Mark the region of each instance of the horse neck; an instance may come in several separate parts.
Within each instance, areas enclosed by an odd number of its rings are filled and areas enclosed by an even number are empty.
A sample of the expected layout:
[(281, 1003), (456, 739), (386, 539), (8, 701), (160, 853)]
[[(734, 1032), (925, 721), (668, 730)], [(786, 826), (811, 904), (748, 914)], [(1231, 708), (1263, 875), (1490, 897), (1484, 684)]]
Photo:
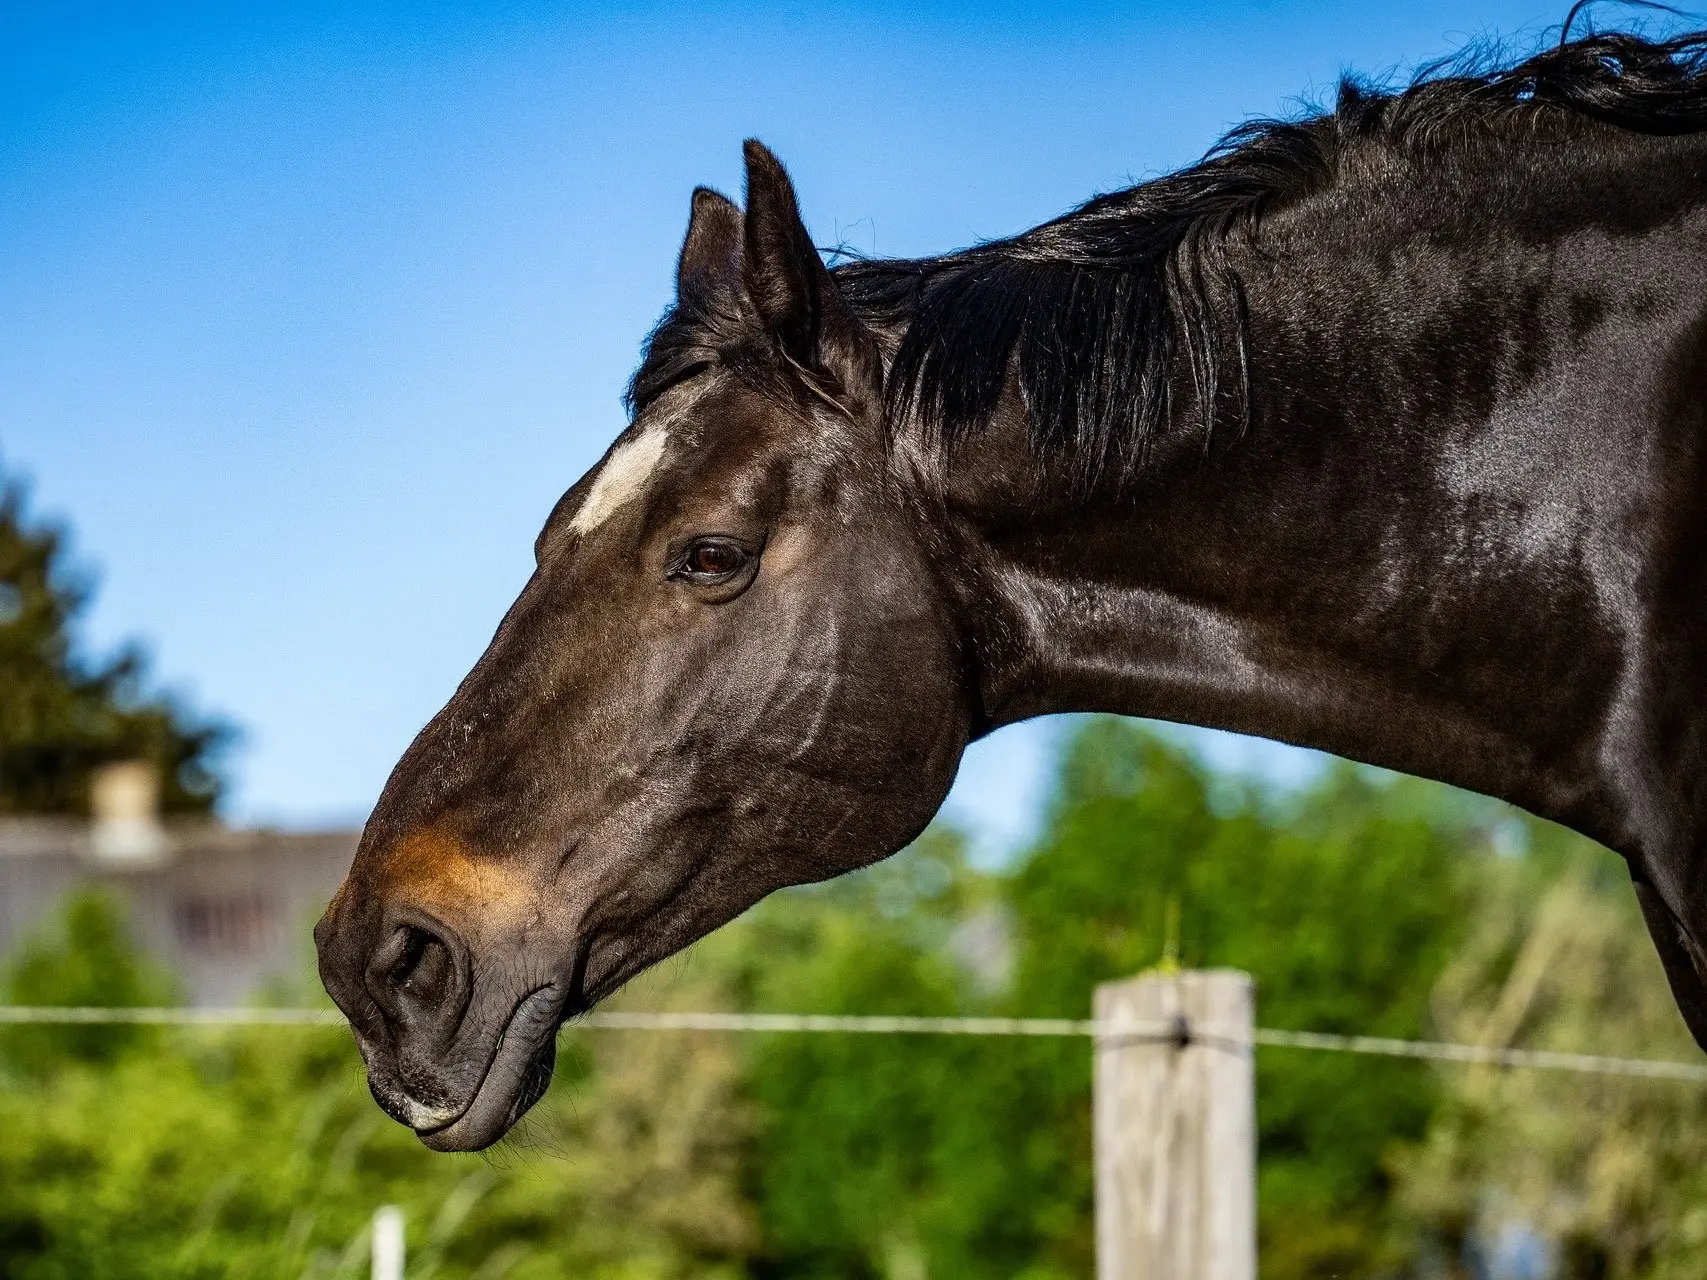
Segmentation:
[[(1532, 244), (1486, 236), (1460, 253), (1447, 245), (1382, 259), (1351, 226), (1278, 229), (1263, 251), (1236, 260), (1251, 310), (1249, 425), (1222, 424), (1209, 449), (1186, 413), (1165, 425), (1136, 481), (1123, 491), (1076, 498), (1064, 468), (1030, 456), (1024, 410), (1010, 401), (950, 465), (943, 559), (975, 657), (984, 726), (1057, 711), (1101, 711), (1155, 717), (1276, 738), (1503, 797), (1634, 854), (1698, 837), (1707, 752), (1693, 723), (1665, 723), (1667, 706), (1704, 693), (1697, 664), (1662, 674), (1650, 661), (1657, 645), (1692, 639), (1655, 634), (1669, 606), (1648, 585), (1676, 543), (1677, 494), (1703, 480), (1703, 233), (1697, 216), (1691, 257), (1673, 227), (1608, 245), (1605, 235)], [(1707, 589), (1702, 568), (1678, 568), (1677, 594)]]

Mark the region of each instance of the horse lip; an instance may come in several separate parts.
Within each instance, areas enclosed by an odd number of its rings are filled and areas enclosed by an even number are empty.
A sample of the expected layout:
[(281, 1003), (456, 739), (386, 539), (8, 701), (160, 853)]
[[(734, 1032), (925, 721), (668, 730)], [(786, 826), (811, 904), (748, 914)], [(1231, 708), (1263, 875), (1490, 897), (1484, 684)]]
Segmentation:
[(461, 1106), (430, 1106), (420, 1102), (404, 1091), (399, 1101), (406, 1114), (406, 1124), (418, 1133), (434, 1132), (453, 1123), (465, 1113), (469, 1104)]
[[(546, 1039), (555, 1035), (561, 1020), (558, 1016), (567, 996), (552, 983), (529, 990), (519, 999), (496, 1037), (494, 1048), (479, 1082), (462, 1105), (455, 1108), (435, 1108), (407, 1099), (410, 1109), (409, 1123), (419, 1139), (436, 1148), (442, 1144), (430, 1140), (444, 1138), (475, 1110), (485, 1097), (495, 1074), (509, 1075), (512, 1085), (518, 1086), (525, 1077), (526, 1066), (535, 1058)], [(532, 1014), (543, 1014), (539, 1030), (528, 1036), (511, 1034), (520, 1020)], [(521, 1071), (498, 1072), (500, 1064), (506, 1068), (519, 1061)], [(426, 1123), (416, 1123), (417, 1117)], [(502, 1129), (490, 1141), (501, 1135)], [(490, 1145), (479, 1141), (478, 1146)]]

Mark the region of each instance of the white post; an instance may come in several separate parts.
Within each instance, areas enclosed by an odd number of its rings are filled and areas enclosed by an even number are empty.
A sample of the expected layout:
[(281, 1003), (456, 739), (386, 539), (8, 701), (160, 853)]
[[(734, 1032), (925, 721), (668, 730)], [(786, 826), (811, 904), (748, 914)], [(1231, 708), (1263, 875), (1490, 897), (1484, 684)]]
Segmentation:
[(1153, 974), (1097, 987), (1094, 1014), (1099, 1025), (1094, 1074), (1094, 1122), (1097, 1280), (1255, 1280), (1255, 1142), (1252, 981), (1247, 974), (1224, 970)]
[(372, 1223), (372, 1280), (403, 1280), (405, 1256), (405, 1223), (403, 1211), (397, 1206), (388, 1205), (380, 1208), (375, 1212)]

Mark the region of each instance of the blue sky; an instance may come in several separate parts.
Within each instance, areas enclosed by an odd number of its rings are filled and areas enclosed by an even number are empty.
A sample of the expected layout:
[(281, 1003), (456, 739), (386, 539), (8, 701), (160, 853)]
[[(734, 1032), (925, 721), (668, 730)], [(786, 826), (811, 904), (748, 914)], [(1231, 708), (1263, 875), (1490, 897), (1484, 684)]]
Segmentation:
[[(73, 524), (78, 557), (101, 575), (88, 635), (96, 648), (141, 636), (163, 680), (244, 727), (229, 815), (301, 826), (360, 818), (401, 749), (471, 664), (530, 569), (532, 537), (553, 503), (624, 425), (618, 398), (643, 336), (669, 298), (674, 256), (696, 182), (739, 194), (741, 138), (761, 136), (792, 168), (815, 239), (885, 254), (923, 254), (1022, 229), (1091, 195), (1188, 162), (1246, 116), (1294, 112), (1348, 68), (1384, 74), (1497, 34), (1527, 45), (1564, 14), (1564, 4), (1283, 2), (1095, 5), (621, 6), (530, 5), (22, 5), (0, 0), (0, 467), (32, 480), (38, 510)], [(951, 807), (997, 844), (1018, 838), (1036, 807), (1054, 726), (1008, 729), (972, 754)], [(1217, 737), (1204, 749), (1227, 766), (1295, 776), (1310, 767), (1303, 755)]]

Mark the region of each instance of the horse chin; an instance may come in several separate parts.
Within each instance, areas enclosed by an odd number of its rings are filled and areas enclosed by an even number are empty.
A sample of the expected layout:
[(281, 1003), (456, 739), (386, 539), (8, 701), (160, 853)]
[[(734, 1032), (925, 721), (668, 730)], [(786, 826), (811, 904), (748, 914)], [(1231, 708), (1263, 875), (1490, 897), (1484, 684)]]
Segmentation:
[(465, 1108), (455, 1118), (432, 1127), (415, 1129), (418, 1139), (430, 1149), (448, 1152), (478, 1151), (497, 1143), (548, 1090), (555, 1067), (556, 1036), (565, 1000), (562, 992), (550, 986), (536, 990), (520, 1002), (500, 1035), (489, 1067)]

